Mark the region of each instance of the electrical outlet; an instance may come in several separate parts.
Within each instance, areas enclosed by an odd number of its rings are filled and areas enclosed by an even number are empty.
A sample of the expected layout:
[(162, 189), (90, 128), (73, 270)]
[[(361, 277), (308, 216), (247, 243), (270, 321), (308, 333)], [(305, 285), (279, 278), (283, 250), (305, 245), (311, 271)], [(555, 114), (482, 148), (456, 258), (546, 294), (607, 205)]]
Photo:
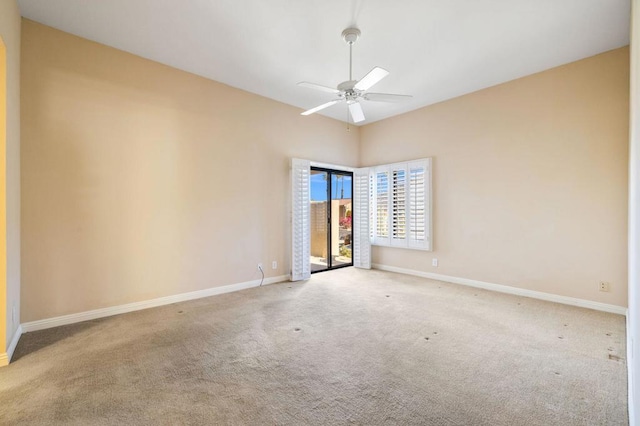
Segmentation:
[(275, 269), (273, 270), (277, 269), (278, 265), (277, 261), (274, 260), (272, 263), (272, 269)]
[(432, 266), (437, 267), (438, 267), (438, 260), (437, 258), (433, 258), (432, 261)]
[(609, 292), (610, 290), (610, 283), (602, 281), (599, 284), (599, 291), (604, 292)]
[(258, 270), (263, 270), (263, 265), (262, 263), (258, 263), (257, 266)]

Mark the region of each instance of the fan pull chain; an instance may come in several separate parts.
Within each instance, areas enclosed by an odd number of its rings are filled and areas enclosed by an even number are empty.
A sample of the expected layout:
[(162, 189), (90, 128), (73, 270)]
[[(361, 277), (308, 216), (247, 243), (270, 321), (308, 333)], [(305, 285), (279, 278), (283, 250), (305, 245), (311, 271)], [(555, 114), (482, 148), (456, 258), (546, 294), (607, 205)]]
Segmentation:
[(351, 115), (349, 115), (349, 105), (347, 105), (347, 132), (350, 132), (351, 130), (351, 128), (349, 126), (349, 117), (350, 119)]
[(347, 121), (346, 119), (347, 125), (347, 132), (350, 132), (350, 119), (349, 110), (347, 106)]

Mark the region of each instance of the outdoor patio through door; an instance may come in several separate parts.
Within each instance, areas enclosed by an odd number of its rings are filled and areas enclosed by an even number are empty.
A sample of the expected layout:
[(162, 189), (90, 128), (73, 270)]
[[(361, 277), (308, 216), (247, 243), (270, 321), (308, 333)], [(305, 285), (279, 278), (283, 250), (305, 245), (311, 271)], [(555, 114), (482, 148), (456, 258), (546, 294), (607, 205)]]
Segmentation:
[(353, 173), (315, 167), (311, 167), (310, 172), (310, 253), (311, 273), (353, 265), (352, 256), (352, 245), (353, 239), (352, 226), (353, 204), (352, 200), (353, 182)]

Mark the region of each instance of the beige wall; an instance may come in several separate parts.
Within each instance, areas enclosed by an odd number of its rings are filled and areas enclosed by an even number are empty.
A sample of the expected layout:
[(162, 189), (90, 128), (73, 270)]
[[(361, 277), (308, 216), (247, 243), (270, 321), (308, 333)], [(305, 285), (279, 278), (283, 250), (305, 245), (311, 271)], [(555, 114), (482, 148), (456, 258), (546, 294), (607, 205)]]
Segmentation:
[[(300, 117), (294, 108), (23, 20), (22, 31), (22, 120), (23, 322), (251, 280), (259, 278), (256, 263), (278, 260), (279, 270), (266, 269), (267, 277), (289, 273), (288, 163), (290, 156), (346, 165), (372, 165), (429, 156), (434, 158), (434, 252), (374, 248), (375, 263), (490, 282), (626, 306), (626, 237), (629, 50), (623, 48), (346, 132), (345, 124), (319, 116)], [(610, 294), (596, 291), (599, 279), (612, 283)], [(430, 267), (432, 256), (441, 260), (438, 268)]]
[[(6, 207), (6, 216), (2, 218), (6, 223), (6, 240), (2, 242), (6, 265), (6, 274), (0, 280), (1, 291), (5, 292), (6, 302), (0, 309), (4, 340), (4, 348), (0, 348), (0, 354), (5, 352), (14, 336), (19, 325), (20, 311), (20, 66), (21, 20), (18, 6), (14, 0), (2, 0), (0, 4), (0, 36), (5, 44), (6, 55), (6, 143), (4, 155), (6, 160), (5, 176), (1, 179), (6, 185), (2, 192), (5, 197)], [(16, 311), (16, 321), (12, 321), (12, 310), (14, 306)]]
[[(373, 251), (374, 263), (495, 283), (623, 306), (627, 306), (627, 234), (629, 49), (622, 48), (372, 124), (361, 128), (360, 165), (373, 165), (425, 157), (434, 157), (434, 252), (425, 252), (377, 247)], [(599, 279), (611, 283), (611, 293), (598, 292)], [(439, 258), (440, 266), (435, 268), (430, 265), (433, 257)]]
[(258, 279), (257, 263), (278, 260), (279, 270), (265, 269), (267, 277), (288, 274), (289, 210), (289, 165), (291, 156), (353, 166), (357, 164), (359, 130), (348, 131), (343, 123), (320, 116), (301, 117), (298, 109), (106, 47), (23, 19), (22, 32), (22, 118), (23, 322)]

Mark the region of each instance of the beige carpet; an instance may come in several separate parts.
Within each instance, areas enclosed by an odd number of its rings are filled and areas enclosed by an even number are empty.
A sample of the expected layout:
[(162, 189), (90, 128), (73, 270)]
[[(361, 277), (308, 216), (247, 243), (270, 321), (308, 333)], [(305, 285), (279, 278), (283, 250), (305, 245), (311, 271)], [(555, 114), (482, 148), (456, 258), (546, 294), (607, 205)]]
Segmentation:
[(471, 425), (627, 425), (626, 380), (625, 353), (625, 320), (620, 316), (384, 272), (349, 268), (315, 275), (307, 283), (284, 283), (23, 335), (11, 365), (0, 370), (0, 424), (132, 424), (175, 425), (179, 424), (326, 425), (338, 424)]

